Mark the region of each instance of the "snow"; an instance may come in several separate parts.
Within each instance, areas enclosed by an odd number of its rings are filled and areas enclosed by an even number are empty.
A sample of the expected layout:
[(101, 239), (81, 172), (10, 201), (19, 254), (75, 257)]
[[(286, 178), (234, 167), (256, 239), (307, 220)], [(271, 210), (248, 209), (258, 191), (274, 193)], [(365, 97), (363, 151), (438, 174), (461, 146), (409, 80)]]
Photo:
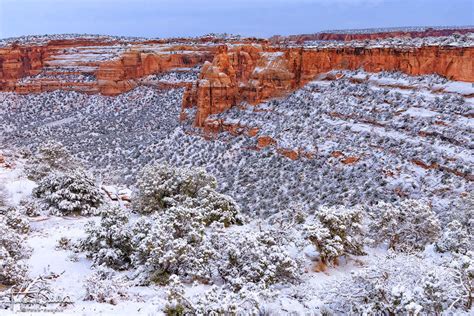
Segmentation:
[(411, 107), (406, 111), (403, 113), (411, 116), (428, 117), (433, 117), (441, 114), (427, 109), (414, 107)]
[(449, 82), (443, 87), (446, 92), (452, 92), (457, 93), (468, 96), (474, 96), (474, 83), (462, 82)]
[(9, 202), (14, 205), (18, 205), (21, 200), (30, 195), (32, 191), (37, 185), (32, 181), (27, 179), (22, 173), (22, 169), (21, 168), (8, 169), (4, 167), (0, 166), (0, 186), (3, 186), (7, 194), (7, 198)]
[(27, 242), (33, 249), (33, 253), (28, 262), (31, 268), (29, 274), (33, 277), (45, 274), (54, 273), (61, 275), (51, 283), (53, 288), (61, 293), (70, 297), (75, 305), (66, 309), (63, 314), (72, 315), (79, 313), (86, 315), (108, 314), (121, 315), (132, 315), (138, 313), (157, 313), (162, 305), (158, 298), (164, 292), (151, 288), (132, 287), (130, 300), (120, 301), (117, 305), (103, 304), (83, 300), (84, 294), (83, 282), (85, 277), (92, 273), (91, 262), (83, 254), (79, 254), (77, 262), (71, 261), (69, 257), (73, 251), (55, 249), (58, 241), (62, 236), (76, 240), (84, 236), (84, 224), (91, 218), (79, 217), (64, 218), (58, 217), (48, 217), (47, 219), (31, 223), (32, 231)]
[[(219, 190), (233, 197), (252, 220), (251, 224), (229, 228), (240, 237), (250, 230), (259, 231), (269, 216), (300, 207), (306, 215), (316, 213), (320, 205), (370, 205), (379, 201), (405, 201), (395, 190), (399, 190), (410, 198), (427, 200), (440, 216), (446, 213), (464, 192), (472, 191), (472, 181), (444, 170), (426, 169), (411, 162), (417, 158), (428, 164), (435, 163), (468, 174), (474, 162), (471, 145), (473, 120), (469, 115), (469, 85), (429, 76), (407, 77), (391, 73), (372, 74), (347, 72), (342, 80), (316, 80), (289, 96), (258, 105), (232, 109), (216, 116), (225, 123), (259, 128), (259, 135), (271, 135), (282, 148), (310, 151), (315, 158), (292, 161), (278, 154), (278, 148), (247, 150), (256, 146), (256, 139), (242, 135), (235, 136), (224, 133), (211, 140), (204, 140), (189, 122), (178, 122), (183, 89), (161, 92), (149, 87), (142, 87), (113, 98), (60, 91), (35, 95), (0, 94), (0, 115), (2, 146), (35, 148), (44, 141), (54, 138), (62, 141), (73, 154), (83, 159), (87, 166), (104, 180), (103, 188), (114, 195), (131, 197), (133, 185), (140, 168), (153, 160), (183, 167), (204, 167), (218, 179)], [(76, 303), (65, 310), (65, 314), (97, 314), (110, 315), (161, 314), (166, 301), (163, 287), (153, 286), (146, 287), (130, 286), (127, 297), (116, 305), (82, 301), (84, 294), (83, 281), (95, 269), (83, 253), (77, 255), (77, 261), (71, 260), (72, 251), (55, 249), (59, 238), (66, 237), (75, 240), (84, 236), (84, 224), (90, 220), (98, 221), (96, 217), (58, 217), (45, 215), (31, 220), (32, 230), (26, 240), (34, 250), (28, 261), (32, 278), (49, 271), (60, 275), (51, 282), (54, 288), (72, 298)], [(278, 284), (279, 296), (269, 303), (275, 314), (285, 312), (304, 313), (322, 303), (319, 299), (329, 292), (337, 281), (350, 283), (350, 277), (368, 267), (379, 268), (387, 254), (385, 247), (366, 247), (367, 255), (340, 258), (340, 264), (320, 273), (313, 272), (319, 253), (313, 244), (302, 245), (290, 240), (284, 246), (291, 257), (301, 259), (305, 269), (298, 284)], [(0, 184), (5, 187), (9, 203), (16, 204), (30, 196), (35, 184), (22, 174), (24, 160), (17, 158), (12, 168), (0, 167)], [(150, 82), (195, 80), (197, 69), (147, 77)], [(440, 261), (433, 245), (429, 245), (421, 254), (427, 267)], [(187, 295), (198, 295), (209, 289), (210, 285), (186, 286)], [(360, 157), (360, 162), (348, 165), (341, 164), (341, 159), (349, 156)], [(281, 231), (298, 240), (302, 231), (289, 229)], [(352, 83), (347, 78), (370, 79), (361, 83)], [(332, 156), (334, 151), (342, 151), (343, 158)], [(388, 176), (383, 173), (388, 170), (393, 174)], [(129, 275), (129, 270), (118, 274)]]
[(55, 127), (63, 124), (67, 124), (72, 122), (76, 119), (75, 118), (73, 115), (72, 117), (70, 117), (62, 119), (48, 123), (43, 126), (48, 127)]

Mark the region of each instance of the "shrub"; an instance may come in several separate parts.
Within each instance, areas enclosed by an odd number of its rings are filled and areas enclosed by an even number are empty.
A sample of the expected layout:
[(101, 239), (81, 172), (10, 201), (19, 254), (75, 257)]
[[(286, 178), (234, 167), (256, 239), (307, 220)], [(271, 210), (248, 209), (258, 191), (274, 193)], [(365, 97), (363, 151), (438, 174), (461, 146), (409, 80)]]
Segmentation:
[(419, 250), (423, 250), (426, 244), (436, 241), (440, 231), (439, 222), (435, 214), (427, 204), (417, 200), (406, 200), (401, 202), (398, 206), (380, 201), (376, 206), (372, 208), (370, 213), (372, 218), (370, 225), (370, 230), (372, 237), (376, 243), (387, 242), (389, 249), (401, 251)]
[(175, 206), (150, 216), (143, 216), (133, 223), (129, 223), (127, 214), (120, 210), (112, 210), (101, 213), (101, 221), (97, 224), (89, 223), (86, 228), (87, 237), (78, 243), (78, 248), (86, 252), (96, 265), (104, 265), (117, 269), (124, 269), (131, 266), (135, 269), (135, 281), (140, 284), (156, 283), (161, 285), (168, 284), (171, 275), (177, 275), (187, 282), (196, 281), (206, 283), (223, 281), (236, 292), (250, 285), (265, 288), (274, 283), (292, 281), (297, 279), (299, 273), (297, 264), (269, 232), (238, 231), (232, 232), (222, 223), (215, 223), (207, 228), (200, 209)]
[(87, 252), (87, 256), (97, 265), (105, 265), (117, 269), (124, 269), (129, 268), (131, 251), (131, 232), (128, 223), (128, 218), (129, 214), (125, 210), (118, 208), (106, 208), (100, 211), (100, 221), (98, 225), (93, 221), (88, 222), (85, 227), (85, 231), (88, 236), (84, 239), (80, 240), (78, 246), (80, 250)]
[(178, 276), (174, 275), (170, 277), (170, 283), (167, 289), (167, 302), (164, 312), (168, 315), (181, 315), (185, 314), (200, 315), (242, 315), (246, 314), (257, 315), (265, 315), (265, 310), (262, 305), (262, 301), (276, 295), (276, 293), (266, 290), (249, 290), (245, 289), (237, 293), (222, 287), (213, 286), (202, 294), (201, 290), (198, 295), (192, 296), (185, 296), (184, 287), (180, 281)]
[(53, 173), (41, 180), (33, 192), (36, 197), (41, 198), (49, 208), (50, 213), (56, 215), (84, 215), (93, 214), (102, 203), (102, 196), (99, 188), (95, 185), (94, 180), (82, 171), (72, 171), (65, 173)]
[(74, 159), (70, 153), (60, 142), (50, 141), (40, 147), (37, 154), (29, 160), (25, 167), (25, 172), (30, 180), (38, 181), (46, 177), (51, 173), (56, 172), (64, 172), (76, 169), (80, 166), (79, 162), (75, 159)]
[(84, 286), (86, 293), (84, 297), (84, 301), (92, 300), (101, 303), (108, 303), (113, 305), (117, 304), (119, 300), (127, 296), (126, 291), (126, 283), (121, 279), (115, 276), (114, 272), (103, 267), (99, 267), (90, 275), (86, 278), (84, 282)]
[(0, 186), (0, 209), (6, 207), (6, 196), (5, 189), (1, 184)]
[(9, 226), (8, 222), (3, 215), (0, 215), (0, 284), (11, 285), (22, 282), (27, 279), (27, 267), (22, 260), (28, 258), (30, 255), (30, 249), (25, 245), (24, 238), (19, 231), (15, 230), (13, 227)]
[(217, 192), (209, 187), (204, 187), (198, 191), (195, 199), (192, 200), (195, 207), (199, 208), (201, 214), (204, 222), (207, 226), (214, 222), (221, 222), (227, 227), (233, 224), (242, 224), (243, 220), (240, 214), (240, 209), (234, 199), (226, 195)]
[(464, 254), (471, 248), (473, 247), (470, 242), (470, 238), (471, 238), (466, 229), (459, 221), (455, 220), (448, 224), (442, 235), (435, 245), (438, 252), (452, 252)]
[(463, 306), (466, 311), (471, 311), (474, 306), (474, 252), (470, 251), (463, 255), (458, 255), (449, 263), (449, 267), (453, 270), (454, 278), (453, 284), (456, 285), (458, 300)]
[(269, 232), (238, 231), (232, 232), (225, 232), (215, 231), (209, 238), (217, 255), (213, 263), (213, 267), (218, 273), (219, 278), (221, 278), (235, 291), (239, 291), (250, 286), (256, 286), (260, 288), (267, 288), (271, 285), (277, 283), (293, 282), (298, 279), (299, 273), (299, 266), (276, 240), (274, 236)]
[(440, 252), (448, 252), (448, 251), (465, 254), (469, 251), (474, 251), (474, 194), (471, 193), (462, 199), (456, 202), (447, 213), (447, 221), (449, 221), (441, 237), (436, 243), (436, 249)]
[(3, 249), (0, 249), (0, 284), (7, 285), (11, 285), (18, 284), (27, 280), (28, 267), (24, 262), (20, 262), (10, 256), (10, 254)]
[(215, 256), (215, 251), (205, 243), (205, 223), (197, 210), (177, 206), (149, 218), (144, 217), (137, 221), (132, 230), (132, 244), (133, 250), (132, 261), (135, 266), (140, 267), (140, 273), (153, 282), (161, 284), (166, 284), (170, 275), (175, 274), (192, 279), (198, 279), (204, 281), (210, 279), (209, 267), (211, 258)]
[(18, 207), (21, 213), (31, 217), (39, 216), (40, 214), (41, 206), (41, 202), (34, 198), (28, 198), (20, 201), (20, 205)]
[(313, 221), (305, 225), (304, 232), (305, 237), (311, 241), (319, 252), (322, 263), (326, 264), (331, 263), (335, 263), (340, 256), (347, 255), (364, 255), (362, 237), (363, 239), (362, 219), (363, 213), (362, 209), (358, 207), (350, 208), (336, 207), (321, 207), (315, 217)]
[(215, 179), (202, 172), (171, 168), (161, 165), (152, 165), (145, 168), (139, 186), (138, 206), (144, 209), (146, 214), (156, 210), (160, 210), (149, 216), (143, 216), (133, 223), (128, 222), (129, 214), (119, 209), (109, 210), (101, 213), (101, 219), (98, 225), (91, 223), (86, 228), (87, 237), (79, 242), (78, 247), (90, 256), (96, 265), (104, 265), (117, 269), (124, 269), (130, 266), (135, 268), (135, 280), (141, 284), (155, 283), (168, 284), (170, 275), (177, 275), (187, 282), (198, 280), (205, 283), (223, 280), (237, 292), (248, 283), (263, 287), (279, 282), (286, 282), (297, 278), (297, 265), (284, 250), (271, 233), (258, 233), (250, 231), (239, 233), (233, 233), (225, 228), (240, 221), (239, 208), (232, 198), (214, 191)]
[(455, 312), (460, 299), (459, 291), (450, 269), (436, 265), (412, 255), (398, 254), (391, 254), (385, 258), (379, 258), (368, 267), (364, 268), (331, 283), (326, 286), (332, 290), (323, 292), (321, 298), (332, 313), (339, 314), (392, 315), (416, 315), (420, 314), (433, 315), (438, 315), (445, 311)]
[(168, 207), (184, 201), (188, 198), (195, 198), (199, 190), (205, 187), (215, 188), (217, 184), (215, 178), (209, 175), (203, 169), (194, 169), (174, 168), (167, 165), (159, 164), (152, 164), (144, 167), (139, 176), (137, 183), (138, 193), (135, 199), (134, 209), (142, 213), (151, 213)]
[(2, 209), (0, 207), (0, 221), (2, 221), (9, 227), (15, 231), (20, 234), (27, 234), (30, 229), (29, 221), (27, 217), (17, 208), (13, 207)]
[(207, 174), (204, 170), (198, 169), (194, 169), (174, 168), (167, 165), (157, 164), (152, 164), (145, 167), (142, 171), (137, 184), (138, 189), (136, 197), (134, 200), (134, 209), (141, 213), (148, 214), (159, 210), (162, 211), (172, 207), (182, 206), (189, 209), (194, 208), (206, 225), (210, 225), (212, 222), (219, 221), (223, 223), (226, 227), (235, 224), (241, 224), (243, 220), (240, 214), (240, 209), (236, 202), (230, 197), (215, 191), (216, 183), (215, 178)]
[(56, 250), (71, 250), (72, 248), (72, 246), (71, 239), (63, 236), (64, 237), (59, 238), (55, 247)]

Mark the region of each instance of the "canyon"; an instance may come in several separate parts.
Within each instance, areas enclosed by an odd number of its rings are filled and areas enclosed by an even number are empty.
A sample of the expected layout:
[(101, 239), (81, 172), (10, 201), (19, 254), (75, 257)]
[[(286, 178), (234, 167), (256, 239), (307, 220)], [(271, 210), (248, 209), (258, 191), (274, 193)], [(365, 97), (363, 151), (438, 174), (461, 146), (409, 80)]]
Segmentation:
[(437, 74), (453, 80), (470, 82), (474, 82), (474, 48), (450, 48), (434, 46), (407, 49), (403, 48), (364, 48), (352, 47), (315, 49), (293, 48), (278, 50), (269, 47), (263, 48), (258, 48), (254, 46), (241, 46), (229, 49), (225, 47), (218, 52), (212, 63), (206, 62), (203, 66), (199, 80), (187, 92), (184, 99), (184, 106), (197, 105), (198, 111), (195, 125), (202, 126), (209, 114), (221, 113), (225, 110), (242, 102), (247, 102), (254, 105), (274, 97), (282, 96), (303, 86), (320, 74), (333, 70), (353, 70), (362, 68), (369, 72), (392, 71), (397, 71), (412, 75)]
[[(460, 304), (457, 278), (452, 266), (454, 256), (464, 254), (474, 235), (466, 228), (461, 235), (451, 230), (461, 219), (468, 228), (474, 188), (474, 33), (433, 28), (416, 37), (416, 30), (409, 29), (411, 36), (393, 31), (381, 39), (378, 32), (326, 32), (328, 40), (289, 37), (278, 41), (213, 34), (195, 38), (151, 39), (88, 35), (31, 36), (0, 40), (0, 204), (3, 198), (9, 210), (26, 218), (12, 223), (30, 222), (32, 229), (20, 237), (33, 248), (31, 256), (22, 259), (28, 266), (29, 278), (49, 281), (54, 292), (64, 294), (75, 303), (63, 309), (76, 313), (160, 314), (168, 311), (170, 284), (161, 283), (173, 272), (193, 294), (194, 303), (209, 287), (221, 291), (237, 279), (231, 297), (246, 292), (268, 305), (254, 314), (322, 314), (328, 311), (311, 304), (332, 306), (333, 314), (351, 314), (360, 301), (343, 310), (337, 306), (345, 289), (362, 280), (363, 289), (373, 287), (367, 274), (352, 280), (360, 271), (377, 271), (376, 285), (390, 282), (384, 290), (399, 302), (398, 284), (420, 296), (422, 283), (447, 290), (436, 297), (452, 299), (441, 309), (431, 312), (428, 302), (420, 314), (465, 314), (471, 311)], [(318, 214), (329, 211), (338, 218), (337, 231), (345, 223), (357, 224), (364, 235), (364, 252), (341, 256), (332, 266), (325, 263), (308, 233), (331, 237)], [(241, 283), (242, 277), (221, 278), (221, 271), (252, 267), (264, 263), (254, 275), (273, 270), (278, 248), (285, 250), (285, 258), (298, 262), (297, 280), (268, 286), (261, 283)], [(419, 228), (429, 223), (441, 236), (422, 244), (424, 248), (389, 249), (389, 239), (373, 243), (381, 234), (378, 213), (391, 230), (407, 229), (424, 237)], [(98, 286), (105, 281), (104, 291), (120, 301), (108, 303), (90, 301), (89, 288)], [(95, 250), (75, 248), (86, 238), (107, 235), (108, 240)], [(203, 218), (232, 218), (235, 210), (244, 215), (242, 225), (227, 225), (233, 219), (204, 226)], [(160, 197), (152, 214), (142, 212), (144, 191)], [(158, 256), (142, 255), (148, 261), (135, 264), (138, 253), (131, 248), (149, 249), (160, 243), (174, 248), (152, 249)], [(147, 265), (166, 259), (191, 264), (171, 271)], [(457, 251), (439, 247), (447, 235), (464, 241)], [(148, 227), (194, 228), (183, 236), (166, 229), (149, 236)], [(0, 308), (7, 308), (12, 293), (0, 283)], [(271, 251), (269, 256), (251, 258), (243, 264), (237, 261), (263, 249)], [(95, 212), (87, 207), (97, 195), (105, 201)], [(220, 253), (233, 254), (228, 264), (216, 264)], [(431, 270), (446, 278), (444, 283), (432, 282)], [(126, 282), (118, 296), (110, 286)], [(267, 293), (284, 303), (275, 309)], [(208, 279), (202, 279), (202, 271), (218, 271)], [(214, 292), (205, 292), (220, 301), (230, 302)], [(346, 297), (360, 297), (361, 289), (356, 289)], [(1, 217), (7, 214), (0, 205), (0, 224), (6, 227)], [(182, 251), (195, 250), (183, 261)], [(192, 198), (186, 192), (195, 190), (203, 184)], [(95, 236), (90, 227), (102, 227)], [(324, 243), (331, 246), (339, 234)], [(343, 215), (361, 213), (360, 219)], [(107, 262), (98, 266), (102, 254)], [(259, 298), (259, 286), (266, 292)], [(61, 181), (59, 190), (51, 187)], [(411, 281), (403, 280), (405, 272)]]
[[(319, 34), (317, 40), (327, 40), (324, 44), (313, 45), (314, 37), (287, 37), (284, 46), (280, 41), (256, 39), (225, 39), (210, 37), (191, 39), (149, 40), (133, 40), (106, 38), (73, 38), (47, 41), (43, 43), (25, 43), (11, 42), (0, 48), (0, 91), (15, 92), (22, 94), (47, 92), (59, 89), (112, 96), (129, 91), (140, 85), (152, 85), (158, 88), (184, 87), (183, 109), (197, 107), (195, 126), (204, 126), (209, 115), (222, 112), (243, 102), (255, 105), (275, 97), (281, 97), (303, 86), (320, 74), (333, 70), (353, 70), (361, 68), (369, 72), (396, 71), (412, 75), (436, 74), (455, 81), (474, 82), (474, 47), (470, 44), (472, 37), (467, 38), (467, 44), (457, 45), (443, 45), (435, 41), (403, 45), (388, 45), (376, 41), (381, 38), (407, 36), (418, 37), (454, 35), (456, 40), (473, 29), (452, 30), (426, 30), (419, 32), (394, 32), (361, 34), (327, 33)], [(174, 72), (186, 72), (197, 67), (201, 69), (198, 77), (195, 81), (153, 82), (146, 80), (146, 76)], [(362, 42), (353, 41), (359, 39), (366, 40)]]

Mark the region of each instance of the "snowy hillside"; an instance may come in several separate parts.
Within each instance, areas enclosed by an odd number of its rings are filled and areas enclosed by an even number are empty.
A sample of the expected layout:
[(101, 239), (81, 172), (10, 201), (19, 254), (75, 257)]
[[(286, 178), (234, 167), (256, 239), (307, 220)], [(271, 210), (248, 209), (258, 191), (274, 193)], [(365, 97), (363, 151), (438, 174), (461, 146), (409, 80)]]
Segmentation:
[[(192, 117), (193, 108), (181, 113), (183, 89), (160, 90), (143, 86), (113, 98), (65, 91), (21, 95), (13, 93), (0, 93), (0, 284), (0, 308), (6, 313), (37, 308), (69, 314), (110, 315), (194, 313), (313, 314), (472, 314), (474, 281), (473, 232), (473, 164), (474, 92), (471, 85), (434, 76), (411, 77), (398, 73), (368, 73), (361, 71), (328, 72), (288, 96), (252, 106), (244, 104), (208, 118), (220, 126), (222, 132), (210, 134), (180, 116)], [(195, 81), (196, 70), (149, 76), (143, 81)]]

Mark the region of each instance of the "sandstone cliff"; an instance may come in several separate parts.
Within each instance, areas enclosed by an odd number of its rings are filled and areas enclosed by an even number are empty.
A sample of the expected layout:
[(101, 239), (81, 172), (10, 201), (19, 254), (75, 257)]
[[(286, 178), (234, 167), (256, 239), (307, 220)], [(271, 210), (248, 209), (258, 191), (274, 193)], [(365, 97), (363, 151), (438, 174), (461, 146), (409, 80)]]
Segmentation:
[[(176, 70), (187, 71), (196, 66), (203, 65), (197, 82), (178, 82), (162, 84), (161, 88), (187, 87), (183, 100), (183, 108), (197, 106), (196, 126), (203, 126), (209, 114), (219, 113), (242, 102), (253, 104), (289, 93), (307, 83), (319, 74), (336, 69), (354, 69), (363, 68), (368, 72), (391, 71), (400, 71), (411, 75), (438, 74), (454, 80), (474, 82), (474, 47), (472, 41), (459, 46), (442, 45), (444, 40), (440, 40), (438, 45), (431, 44), (395, 46), (377, 42), (364, 46), (350, 44), (310, 46), (300, 45), (284, 47), (280, 45), (270, 45), (268, 41), (247, 39), (230, 42), (219, 38), (210, 38), (139, 41), (128, 42), (113, 40), (73, 39), (55, 40), (33, 45), (14, 43), (0, 48), (0, 91), (12, 91), (20, 93), (33, 93), (61, 89), (108, 95), (115, 95), (128, 91), (141, 84), (150, 84), (140, 79), (152, 74), (159, 74)], [(424, 33), (430, 34), (439, 30), (432, 30)]]
[(290, 92), (312, 80), (316, 75), (336, 69), (346, 69), (351, 70), (362, 68), (369, 72), (390, 71), (400, 71), (411, 75), (436, 74), (455, 80), (474, 82), (474, 47), (462, 48), (431, 46), (407, 49), (403, 48), (363, 48), (353, 47), (314, 49), (292, 48), (279, 50), (266, 46), (245, 45), (230, 48), (222, 47), (214, 58), (213, 62), (204, 64), (199, 80), (186, 93), (183, 102), (183, 107), (189, 107), (195, 104), (198, 110), (196, 120), (196, 126), (203, 126), (208, 115), (221, 112), (244, 101), (254, 105), (273, 97), (277, 97)]
[(20, 93), (36, 93), (61, 89), (92, 93), (101, 93), (107, 95), (114, 95), (128, 91), (137, 85), (136, 79), (146, 76), (150, 74), (165, 72), (178, 68), (190, 68), (213, 58), (215, 46), (211, 45), (189, 45), (161, 43), (150, 41), (129, 44), (110, 41), (89, 41), (79, 40), (55, 40), (43, 45), (31, 45), (27, 46), (15, 44), (7, 47), (0, 48), (0, 91), (12, 91)]
[(119, 59), (102, 63), (99, 66), (97, 73), (98, 84), (100, 92), (105, 95), (114, 95), (119, 94), (134, 88), (137, 84), (134, 79), (140, 78), (150, 74), (170, 71), (172, 69), (193, 67), (208, 60), (212, 60), (213, 55), (211, 51), (194, 51), (190, 48), (184, 49), (180, 46), (180, 50), (160, 52), (153, 52), (131, 51), (124, 54)]

